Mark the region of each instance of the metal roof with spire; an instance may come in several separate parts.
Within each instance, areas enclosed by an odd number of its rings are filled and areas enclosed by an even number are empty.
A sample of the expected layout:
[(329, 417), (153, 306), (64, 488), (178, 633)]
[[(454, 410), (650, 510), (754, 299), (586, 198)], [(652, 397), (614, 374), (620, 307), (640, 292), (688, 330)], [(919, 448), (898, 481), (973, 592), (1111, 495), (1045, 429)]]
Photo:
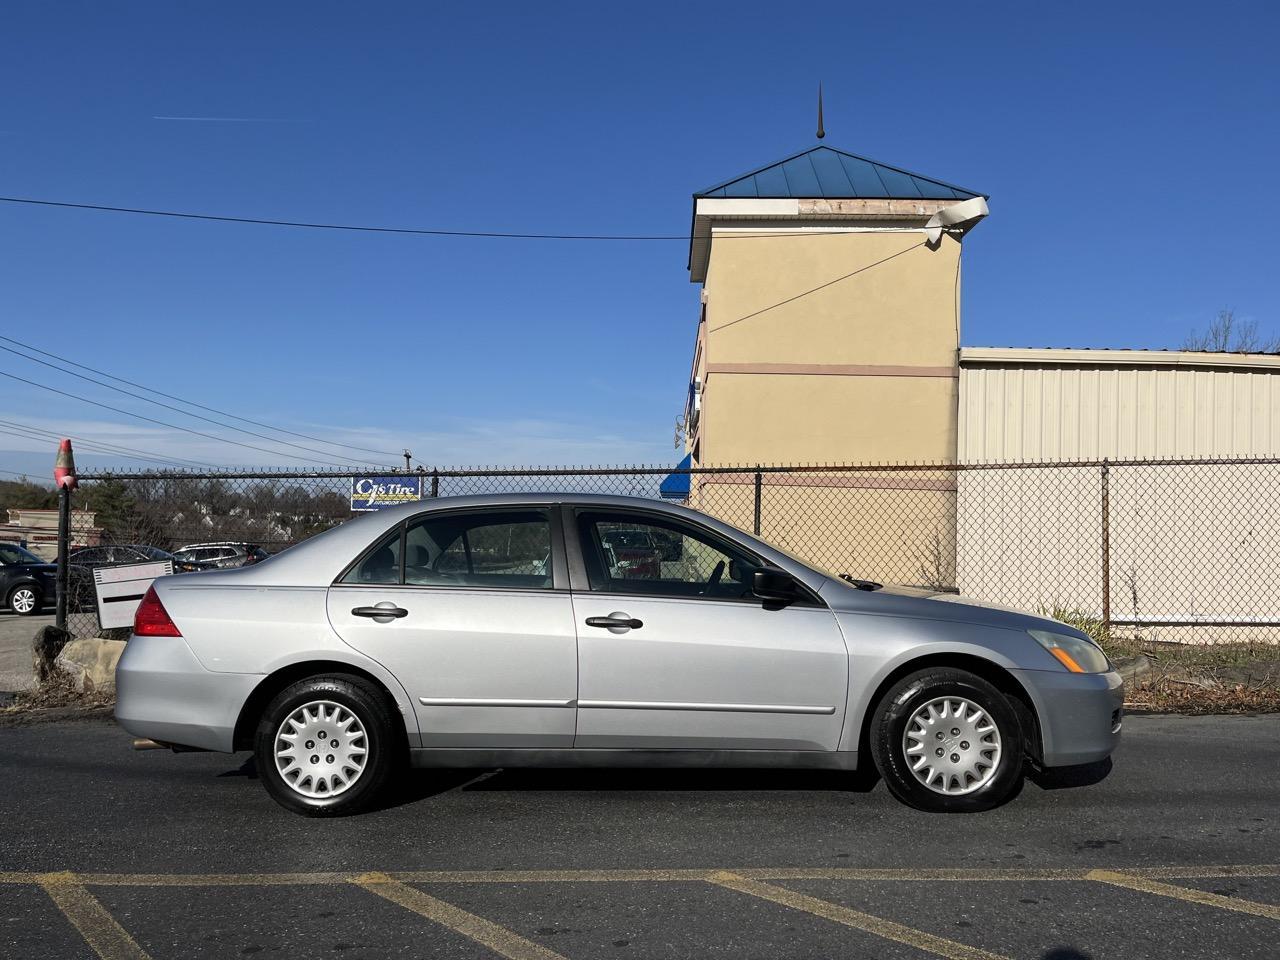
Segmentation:
[(693, 198), (908, 199), (964, 200), (987, 195), (819, 144), (803, 151), (697, 192)]

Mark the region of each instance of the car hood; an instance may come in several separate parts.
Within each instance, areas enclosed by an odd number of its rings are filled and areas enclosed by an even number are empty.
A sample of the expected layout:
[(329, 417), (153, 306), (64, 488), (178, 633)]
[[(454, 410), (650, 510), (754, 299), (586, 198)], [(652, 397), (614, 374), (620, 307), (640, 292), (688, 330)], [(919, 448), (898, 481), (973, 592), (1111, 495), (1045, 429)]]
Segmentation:
[(1081, 631), (1053, 619), (1025, 611), (954, 594), (900, 585), (888, 585), (873, 591), (861, 590), (840, 580), (830, 579), (819, 592), (834, 611), (949, 621), (1022, 631), (1035, 629), (1087, 638)]

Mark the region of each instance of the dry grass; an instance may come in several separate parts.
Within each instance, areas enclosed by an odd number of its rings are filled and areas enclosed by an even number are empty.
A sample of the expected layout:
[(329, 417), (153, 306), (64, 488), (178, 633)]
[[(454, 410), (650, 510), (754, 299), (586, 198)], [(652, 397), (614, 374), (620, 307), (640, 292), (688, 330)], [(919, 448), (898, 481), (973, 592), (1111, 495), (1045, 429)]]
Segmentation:
[(1174, 643), (1149, 640), (1140, 634), (1107, 630), (1100, 619), (1077, 611), (1054, 608), (1041, 611), (1086, 633), (1100, 644), (1113, 661), (1122, 662), (1143, 656), (1150, 660), (1152, 669), (1127, 683), (1126, 700), (1128, 708), (1195, 714), (1226, 714), (1280, 712), (1280, 644), (1249, 642), (1206, 644)]
[(0, 709), (0, 725), (6, 721), (27, 722), (45, 716), (58, 719), (82, 713), (94, 716), (107, 713), (114, 706), (115, 698), (114, 689), (84, 693), (76, 690), (68, 673), (58, 672), (47, 681), (30, 690), (19, 692), (12, 703)]

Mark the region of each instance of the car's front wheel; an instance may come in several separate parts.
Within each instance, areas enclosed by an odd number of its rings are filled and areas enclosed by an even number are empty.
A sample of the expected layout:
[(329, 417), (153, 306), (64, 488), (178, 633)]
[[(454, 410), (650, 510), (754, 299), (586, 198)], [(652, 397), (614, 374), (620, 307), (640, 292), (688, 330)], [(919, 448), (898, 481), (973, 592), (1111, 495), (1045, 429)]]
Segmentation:
[(939, 668), (920, 671), (903, 678), (884, 695), (875, 711), (869, 736), (876, 766), (891, 792), (901, 801), (922, 810), (942, 812), (970, 812), (989, 809), (1006, 801), (1021, 786), (1023, 771), (1022, 731), (1014, 708), (996, 687), (977, 675), (959, 669)]
[(380, 692), (362, 678), (344, 675), (311, 676), (290, 685), (273, 698), (262, 715), (255, 735), (255, 755), (259, 774), (270, 796), (287, 809), (310, 816), (336, 816), (359, 812), (374, 804), (404, 756), (402, 738), (396, 735), (396, 719)]
[(29, 616), (34, 615), (40, 611), (43, 599), (42, 594), (38, 587), (28, 584), (21, 584), (11, 591), (8, 598), (8, 606), (15, 613), (22, 616)]

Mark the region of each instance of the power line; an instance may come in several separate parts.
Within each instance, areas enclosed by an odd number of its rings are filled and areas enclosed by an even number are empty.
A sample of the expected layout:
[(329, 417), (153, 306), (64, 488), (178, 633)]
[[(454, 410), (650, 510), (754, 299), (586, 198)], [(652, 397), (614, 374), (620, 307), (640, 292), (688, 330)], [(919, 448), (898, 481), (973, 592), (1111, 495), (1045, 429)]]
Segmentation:
[[(0, 197), (0, 202), (47, 207), (161, 217), (178, 219), (339, 231), (422, 236), (528, 240), (652, 242), (687, 242), (698, 237), (688, 234), (666, 235), (586, 234), (521, 233), (513, 232), (450, 230), (422, 228), (407, 228), (228, 216), (175, 211), (11, 197)], [(718, 239), (772, 238), (782, 236), (817, 236), (865, 231), (861, 230), (830, 230), (791, 233), (773, 232), (719, 235)], [(921, 228), (887, 228), (876, 228), (876, 232), (918, 232)], [(943, 227), (943, 231), (950, 232), (952, 228)]]
[[(0, 434), (11, 436), (26, 440), (45, 442), (50, 442), (51, 438), (16, 430), (0, 427)], [(122, 455), (117, 452), (98, 447), (90, 441), (77, 440), (77, 443), (82, 451), (93, 454), (106, 455), (121, 457)], [(129, 459), (139, 460), (173, 468), (181, 468), (182, 464), (177, 462), (135, 455), (131, 455)]]
[[(20, 357), (125, 395), (148, 403), (228, 429), (271, 442), (280, 444), (326, 457), (334, 456), (331, 452), (320, 450), (262, 434), (204, 416), (124, 389), (94, 378), (73, 371), (6, 346), (0, 345), (0, 349)], [(366, 460), (361, 462), (367, 465), (378, 465)], [(8, 338), (1, 338), (13, 342)]]
[[(218, 442), (230, 444), (269, 454), (275, 457), (281, 456), (281, 452), (210, 434), (187, 427), (170, 423), (73, 394), (0, 370), (0, 375), (65, 397), (168, 428), (188, 433)], [(304, 458), (294, 455), (285, 455), (291, 459), (309, 462)]]
[(28, 439), (43, 440), (58, 440), (65, 437), (78, 443), (94, 447), (99, 452), (136, 459), (145, 459), (174, 466), (191, 466), (206, 468), (214, 465), (201, 461), (196, 461), (178, 457), (168, 457), (149, 451), (104, 441), (57, 432), (17, 422), (0, 419), (0, 425), (12, 429), (4, 432), (23, 431)]
[(372, 453), (392, 457), (397, 455), (385, 451), (323, 439), (289, 430), (217, 409), (164, 392), (83, 364), (53, 353), (36, 348), (28, 344), (0, 335), (0, 340), (19, 346), (31, 352), (45, 356), (124, 384), (194, 407), (277, 432), (331, 446)]

